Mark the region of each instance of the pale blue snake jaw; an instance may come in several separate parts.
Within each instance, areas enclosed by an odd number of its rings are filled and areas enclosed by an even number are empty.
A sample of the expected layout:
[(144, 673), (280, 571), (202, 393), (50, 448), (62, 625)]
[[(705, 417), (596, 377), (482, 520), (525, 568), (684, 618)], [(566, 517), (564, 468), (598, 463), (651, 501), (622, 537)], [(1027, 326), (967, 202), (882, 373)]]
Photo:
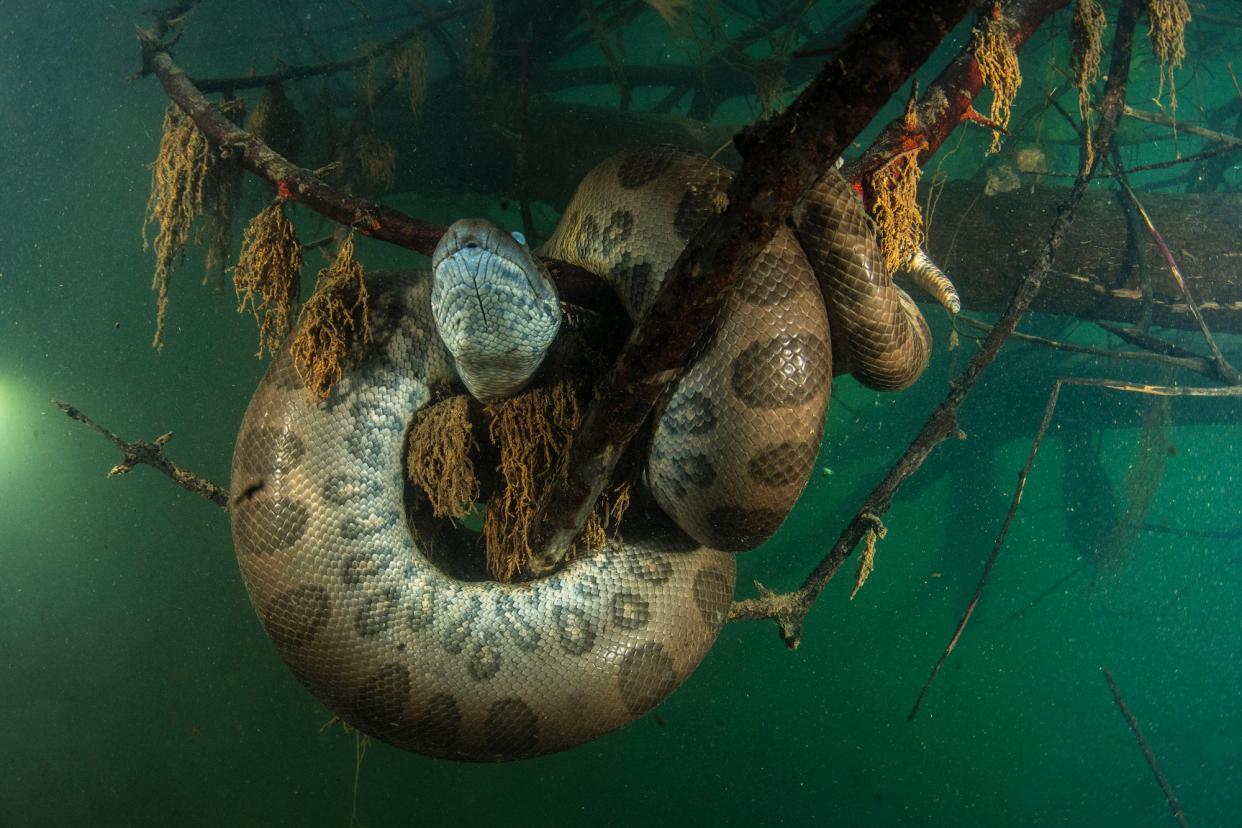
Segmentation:
[(459, 377), (473, 396), (487, 404), (520, 392), (538, 368), (560, 327), (560, 308), (556, 289), (543, 267), (523, 244), (487, 220), (465, 219), (449, 227), (433, 255), (432, 309), (439, 335), (454, 358)]

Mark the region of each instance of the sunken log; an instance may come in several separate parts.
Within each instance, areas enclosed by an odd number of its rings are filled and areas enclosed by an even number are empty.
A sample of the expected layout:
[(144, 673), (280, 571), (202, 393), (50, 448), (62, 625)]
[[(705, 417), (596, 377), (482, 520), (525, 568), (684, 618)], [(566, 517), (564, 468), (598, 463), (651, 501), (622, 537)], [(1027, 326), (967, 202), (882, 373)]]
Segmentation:
[[(1153, 300), (1152, 323), (1164, 327), (1192, 329), (1196, 326), (1157, 246), (1138, 223), (1133, 229), (1127, 219), (1124, 193), (1100, 189), (1087, 192), (1034, 307), (1035, 311), (1133, 324), (1139, 320), (1142, 306), (1141, 271), (1145, 266), (1150, 272)], [(936, 204), (927, 240), (927, 250), (955, 281), (968, 311), (1002, 311), (1038, 248), (1065, 194), (1061, 188), (1039, 185), (988, 196), (976, 182), (949, 182)], [(1206, 193), (1184, 194), (1140, 192), (1139, 196), (1156, 229), (1162, 234), (1183, 272), (1191, 294), (1212, 331), (1242, 333), (1242, 244), (1238, 230), (1242, 223), (1242, 193)]]

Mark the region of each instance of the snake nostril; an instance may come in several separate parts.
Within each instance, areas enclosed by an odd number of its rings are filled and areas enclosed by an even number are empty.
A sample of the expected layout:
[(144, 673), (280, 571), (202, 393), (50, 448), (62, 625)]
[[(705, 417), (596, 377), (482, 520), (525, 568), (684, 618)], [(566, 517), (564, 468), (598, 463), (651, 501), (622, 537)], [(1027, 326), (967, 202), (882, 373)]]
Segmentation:
[(467, 241), (464, 246), (467, 249), (475, 249), (479, 247), (478, 243), (474, 241)]

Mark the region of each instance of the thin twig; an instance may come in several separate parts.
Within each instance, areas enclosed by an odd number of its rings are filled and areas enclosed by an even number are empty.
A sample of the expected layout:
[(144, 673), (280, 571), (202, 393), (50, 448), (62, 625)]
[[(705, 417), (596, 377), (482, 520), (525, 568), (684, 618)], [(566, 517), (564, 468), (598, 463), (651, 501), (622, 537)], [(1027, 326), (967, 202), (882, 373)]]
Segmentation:
[(127, 441), (96, 422), (68, 403), (58, 400), (51, 401), (68, 416), (85, 424), (114, 444), (122, 452), (124, 459), (107, 473), (108, 478), (131, 472), (136, 465), (149, 465), (172, 479), (177, 485), (210, 501), (226, 511), (229, 507), (228, 491), (206, 479), (184, 469), (167, 459), (163, 448), (173, 436), (172, 432), (165, 433), (152, 442), (144, 441)]
[(482, 4), (477, 2), (434, 13), (388, 40), (370, 47), (351, 58), (313, 65), (295, 66), (285, 66), (269, 74), (201, 79), (194, 81), (199, 90), (205, 93), (216, 92), (233, 92), (244, 89), (259, 88), (272, 84), (347, 71), (362, 65), (400, 47), (408, 41), (426, 31), (434, 31), (443, 23), (478, 10)]
[(949, 642), (933, 667), (907, 717), (907, 721), (913, 721), (931, 685), (948, 657), (956, 646), (979, 601), (1002, 548), (1023, 496), (1028, 477), (1055, 410), (1061, 386), (1059, 380), (1054, 385), (1047, 402), (1042, 420), (1032, 444), (1025, 464), (1019, 473), (1017, 485), (1004, 521), (971, 600), (964, 611)]
[(1076, 566), (1067, 572), (1033, 598), (1023, 607), (1011, 615), (998, 626), (1002, 628), (1017, 620), (1050, 596), (1077, 574), (1090, 565), (1090, 560), (1083, 560)]
[(1189, 288), (1171, 251), (1162, 236), (1156, 228), (1124, 176), (1117, 179), (1137, 211), (1148, 233), (1155, 242), (1176, 282), (1191, 313), (1198, 324), (1221, 379), (1232, 384), (1242, 384), (1242, 375), (1227, 361), (1212, 335), (1197, 304), (1189, 292)]
[(1060, 381), (1064, 384), (1105, 388), (1120, 391), (1158, 396), (1228, 397), (1242, 396), (1242, 386), (1208, 387), (1182, 386), (1167, 386), (1128, 382), (1110, 379), (1088, 378), (1067, 378)]
[[(1022, 333), (1015, 332), (1010, 335), (1011, 339), (1051, 349), (1125, 361), (1144, 362), (1169, 367), (1180, 368), (1198, 373), (1213, 379), (1219, 378), (1210, 361), (1197, 355), (1187, 356), (1177, 356), (1170, 354), (1111, 350), (1073, 344)], [(954, 321), (982, 331), (991, 331), (992, 326), (965, 315), (959, 315)], [(1096, 322), (1110, 332), (1126, 331), (1104, 323)]]
[[(1195, 154), (1167, 160), (1140, 165), (1123, 169), (1120, 174), (1128, 174), (1163, 169), (1187, 163), (1192, 163), (1235, 152), (1242, 151), (1242, 145), (1221, 145)], [(1037, 172), (1020, 170), (1018, 174), (1039, 178), (1074, 178), (1077, 174), (1046, 171)], [(1117, 177), (1119, 173), (1111, 171), (1097, 173), (1098, 178), (1112, 178)]]
[(1128, 707), (1110, 671), (1102, 665), (1101, 669), (1112, 694), (1115, 703), (1133, 734), (1166, 799), (1174, 820), (1184, 828), (1189, 825), (1174, 791), (1160, 767), (1155, 755), (1143, 734), (1138, 721)]
[(1242, 147), (1242, 139), (1223, 133), (1179, 121), (1175, 123), (1171, 117), (1161, 114), (1142, 111), (1126, 106), (1124, 112), (1126, 116), (1150, 123), (1172, 127), (1178, 130), (1224, 144), (1237, 147)]

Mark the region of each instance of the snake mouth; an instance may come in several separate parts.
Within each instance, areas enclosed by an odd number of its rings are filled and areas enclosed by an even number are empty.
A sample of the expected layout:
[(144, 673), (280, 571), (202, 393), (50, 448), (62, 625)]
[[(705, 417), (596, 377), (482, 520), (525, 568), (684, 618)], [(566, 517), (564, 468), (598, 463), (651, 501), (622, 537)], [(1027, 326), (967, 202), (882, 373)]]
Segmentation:
[(438, 334), (454, 358), (460, 377), (475, 398), (489, 402), (511, 395), (523, 388), (542, 362), (560, 327), (560, 304), (555, 287), (528, 248), (490, 222), (482, 220), (465, 220), (455, 223), (442, 238), (433, 257), (433, 284), (431, 302)]

